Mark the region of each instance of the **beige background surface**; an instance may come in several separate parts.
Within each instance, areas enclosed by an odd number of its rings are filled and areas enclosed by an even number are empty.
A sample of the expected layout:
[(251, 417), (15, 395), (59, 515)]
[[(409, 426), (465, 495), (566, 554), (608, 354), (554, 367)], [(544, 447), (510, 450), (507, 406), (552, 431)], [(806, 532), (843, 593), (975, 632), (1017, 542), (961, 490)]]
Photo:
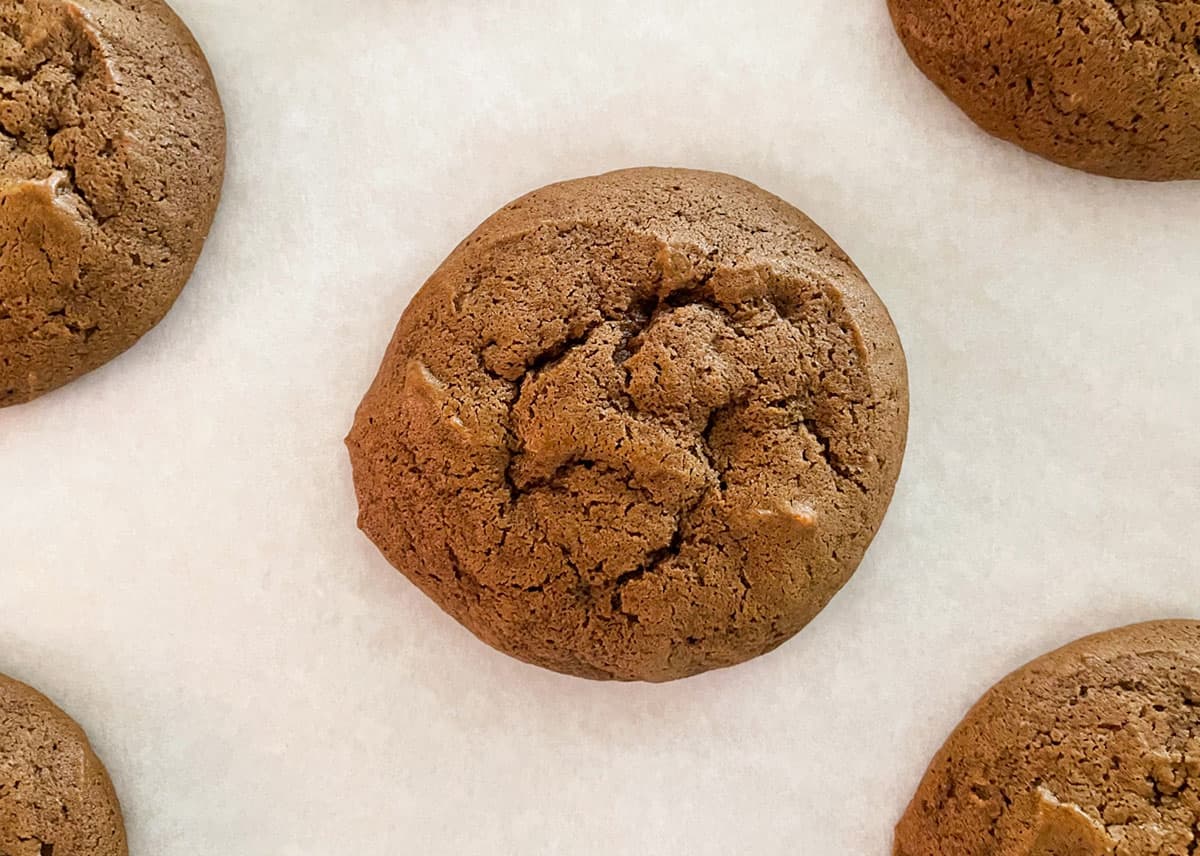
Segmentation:
[[(892, 827), (939, 742), (985, 687), (1032, 656), (1084, 633), (1141, 619), (1200, 615), (1200, 444), (1200, 184), (1138, 185), (1073, 174), (983, 136), (916, 72), (893, 37), (882, 0), (579, 2), (572, 0), (175, 0), (207, 50), (227, 101), (231, 148), (225, 202), (197, 275), (166, 322), (117, 363), (35, 404), (0, 412), (0, 670), (41, 686), (88, 727), (122, 794), (136, 854), (778, 854), (887, 856)], [(822, 223), (858, 262), (891, 308), (911, 359), (913, 416), (907, 465), (887, 524), (857, 577), (812, 627), (773, 655), (738, 668), (663, 687), (590, 684), (545, 673), (490, 652), (426, 601), (358, 533), (344, 435), (402, 309), (421, 282), (470, 228), (511, 197), (553, 180), (643, 163), (734, 171), (785, 197)]]

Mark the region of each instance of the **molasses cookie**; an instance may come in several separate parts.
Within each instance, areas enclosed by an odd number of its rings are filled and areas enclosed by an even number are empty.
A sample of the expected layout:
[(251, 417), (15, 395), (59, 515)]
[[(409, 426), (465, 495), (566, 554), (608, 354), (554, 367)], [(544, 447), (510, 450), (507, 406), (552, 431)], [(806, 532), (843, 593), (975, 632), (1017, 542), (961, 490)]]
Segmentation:
[(31, 688), (0, 675), (0, 854), (7, 856), (127, 856), (125, 832), (118, 802), (104, 767), (92, 751), (84, 732), (49, 700)]
[(1159, 180), (1200, 178), (1200, 0), (999, 0), (985, 3), (972, 0), (888, 0), (895, 26), (913, 60), (955, 103), (988, 132), (1064, 165), (1114, 177)]
[(896, 833), (896, 856), (1149, 856), (1196, 853), (1200, 820), (1200, 622), (1178, 621), (1146, 624), (1092, 636), (1035, 661), (998, 684), (972, 710), (935, 759)]
[(738, 663), (775, 648), (811, 621), (855, 571), (883, 518), (901, 466), (907, 426), (906, 369), (898, 336), (882, 303), (840, 248), (800, 211), (748, 182), (727, 175), (671, 169), (635, 169), (545, 187), (501, 209), (458, 247), (415, 297), (403, 318), (348, 438), (364, 530), (389, 559), (429, 596), (487, 643), (527, 662), (587, 678), (664, 681)]
[(126, 350), (165, 315), (191, 274), (215, 213), (222, 181), (225, 150), (224, 118), (209, 67), (187, 28), (161, 0), (21, 0), (0, 5), (0, 407), (28, 401), (99, 366)]

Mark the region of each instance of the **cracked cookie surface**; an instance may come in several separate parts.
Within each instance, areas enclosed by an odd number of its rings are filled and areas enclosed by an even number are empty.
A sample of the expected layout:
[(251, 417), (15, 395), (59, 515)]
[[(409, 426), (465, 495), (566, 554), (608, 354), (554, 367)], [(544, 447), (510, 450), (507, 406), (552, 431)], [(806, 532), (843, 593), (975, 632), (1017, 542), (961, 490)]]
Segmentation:
[(992, 689), (970, 713), (938, 754), (897, 830), (895, 856), (1189, 856), (1200, 851), (1200, 621), (1171, 621), (1139, 625), (1089, 637), (1030, 663)]
[(917, 66), (979, 125), (990, 133), (1064, 165), (1114, 177), (1151, 180), (1200, 179), (1200, 0), (1001, 0), (985, 3), (961, 0), (888, 0), (896, 29)]
[(104, 364), (131, 346), (166, 314), (192, 272), (214, 216), (222, 183), (225, 149), (224, 119), (212, 77), (201, 51), (182, 22), (159, 0), (11, 0), (0, 5), (0, 407), (28, 401)]
[(349, 436), (363, 529), (397, 567), (454, 617), (495, 648), (543, 667), (588, 678), (663, 681), (745, 661), (782, 643), (811, 620), (852, 575), (882, 520), (901, 466), (908, 419), (904, 356), (887, 311), (845, 254), (803, 214), (772, 195), (731, 176), (682, 170), (636, 169), (549, 186), (518, 200), (491, 217), (446, 260), (407, 309)]
[(40, 693), (0, 674), (0, 856), (127, 856), (126, 839), (119, 804), (106, 772), (79, 726)]

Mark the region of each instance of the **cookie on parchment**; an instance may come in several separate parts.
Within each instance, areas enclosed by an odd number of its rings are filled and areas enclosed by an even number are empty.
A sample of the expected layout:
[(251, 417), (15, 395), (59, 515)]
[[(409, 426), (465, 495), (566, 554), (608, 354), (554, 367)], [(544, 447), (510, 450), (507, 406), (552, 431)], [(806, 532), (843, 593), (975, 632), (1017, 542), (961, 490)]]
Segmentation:
[(1200, 621), (1170, 621), (1135, 626), (1088, 637), (1031, 663), (997, 685), (977, 704), (938, 754), (896, 832), (895, 856), (1163, 856), (1196, 853), (1200, 823)]
[(79, 726), (45, 697), (24, 684), (0, 675), (0, 854), (7, 856), (127, 856), (126, 838), (119, 803), (106, 772)]
[(978, 124), (990, 133), (1064, 165), (1114, 177), (1151, 180), (1200, 179), (1200, 0), (888, 0), (895, 26), (908, 51), (921, 70)]
[(663, 681), (731, 665), (771, 650), (803, 628), (851, 577), (884, 517), (902, 463), (907, 425), (907, 378), (901, 346), (886, 309), (844, 252), (799, 210), (746, 181), (726, 175), (674, 169), (635, 169), (548, 186), (504, 207), (461, 244), (418, 293), (403, 317), (348, 439), (360, 506), (360, 525), (390, 560), (439, 605), (488, 643), (527, 662), (587, 678)]
[(24, 0), (0, 5), (0, 407), (28, 401), (107, 362), (131, 346), (166, 314), (191, 274), (215, 214), (223, 176), (225, 145), (224, 118), (209, 66), (187, 28), (161, 0)]

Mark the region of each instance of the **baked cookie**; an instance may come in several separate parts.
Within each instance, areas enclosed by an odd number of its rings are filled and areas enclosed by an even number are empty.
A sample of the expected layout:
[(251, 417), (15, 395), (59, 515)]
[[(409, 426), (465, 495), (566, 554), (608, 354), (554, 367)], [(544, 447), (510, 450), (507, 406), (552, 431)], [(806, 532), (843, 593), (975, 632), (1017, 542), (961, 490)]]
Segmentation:
[(801, 212), (753, 185), (728, 175), (671, 169), (636, 169), (549, 186), (504, 207), (456, 249), (416, 296), (403, 318), (348, 438), (360, 506), (360, 525), (389, 559), (436, 602), (486, 642), (516, 657), (555, 670), (589, 678), (664, 681), (743, 661), (777, 647), (811, 620), (851, 576), (881, 523), (901, 467), (907, 424), (906, 370), (900, 343), (883, 304), (839, 247)]
[(1177, 621), (1139, 625), (1086, 638), (1038, 660), (1005, 679), (978, 703), (939, 753), (896, 831), (896, 856), (1183, 856), (1197, 852), (1200, 831), (1200, 621)]
[(5, 856), (127, 856), (125, 832), (118, 801), (104, 767), (92, 751), (84, 732), (48, 699), (25, 685), (0, 675), (0, 855)]
[(986, 131), (1063, 165), (1120, 178), (1159, 180), (1200, 178), (1200, 0), (969, 0), (888, 0), (895, 26), (911, 57), (926, 75)]
[(223, 175), (225, 138), (223, 114), (208, 64), (184, 24), (160, 0), (21, 0), (0, 5), (0, 407), (28, 401), (101, 365), (127, 349), (164, 316), (191, 274), (216, 211)]

